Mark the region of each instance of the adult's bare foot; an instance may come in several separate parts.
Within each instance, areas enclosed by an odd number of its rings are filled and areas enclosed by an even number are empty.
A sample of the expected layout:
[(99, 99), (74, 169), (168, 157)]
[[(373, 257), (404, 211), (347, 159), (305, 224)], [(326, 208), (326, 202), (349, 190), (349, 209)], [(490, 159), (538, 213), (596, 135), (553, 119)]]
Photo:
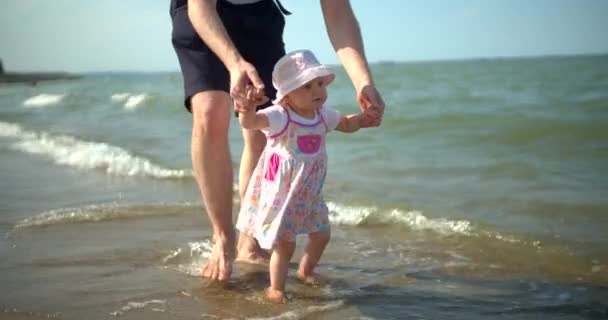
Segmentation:
[(207, 264), (204, 268), (202, 273), (203, 277), (213, 280), (223, 281), (224, 282), (228, 280), (232, 271), (232, 264), (235, 256), (234, 251), (235, 243), (234, 232), (232, 235), (220, 234), (213, 236), (213, 247), (211, 255)]
[(281, 291), (268, 287), (265, 291), (266, 297), (268, 301), (279, 304), (286, 303), (287, 301), (286, 297), (283, 291)]
[(236, 261), (254, 264), (268, 264), (270, 257), (270, 253), (260, 247), (256, 239), (253, 237), (244, 233), (240, 233), (237, 249), (237, 254)]

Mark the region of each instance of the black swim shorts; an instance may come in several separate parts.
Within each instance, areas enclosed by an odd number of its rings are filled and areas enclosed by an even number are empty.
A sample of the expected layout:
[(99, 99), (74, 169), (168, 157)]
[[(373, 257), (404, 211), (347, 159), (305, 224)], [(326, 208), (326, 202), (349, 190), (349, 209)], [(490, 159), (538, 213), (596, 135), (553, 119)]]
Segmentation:
[[(285, 53), (283, 38), (283, 31), (285, 23), (285, 18), (273, 0), (263, 0), (252, 4), (236, 5), (230, 3), (225, 0), (217, 0), (217, 11), (228, 33), (237, 49), (246, 60), (254, 65), (265, 85), (265, 93), (269, 98), (274, 99), (276, 92), (272, 84), (272, 71), (275, 64)], [(186, 108), (191, 112), (191, 97), (198, 92), (217, 90), (229, 92), (229, 73), (221, 61), (200, 38), (194, 29), (188, 17), (186, 0), (172, 0), (170, 12), (173, 24), (172, 43), (179, 61), (183, 77)], [(270, 106), (270, 102), (260, 108)]]

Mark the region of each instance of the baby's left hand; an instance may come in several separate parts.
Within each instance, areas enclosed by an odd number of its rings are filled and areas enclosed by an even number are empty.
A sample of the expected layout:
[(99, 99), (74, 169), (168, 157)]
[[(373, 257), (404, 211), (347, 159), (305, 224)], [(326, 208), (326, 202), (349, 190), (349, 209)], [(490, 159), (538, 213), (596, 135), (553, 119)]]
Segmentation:
[(377, 108), (367, 108), (360, 114), (359, 119), (359, 124), (360, 128), (363, 128), (376, 127), (378, 122), (380, 121), (382, 116), (380, 112)]

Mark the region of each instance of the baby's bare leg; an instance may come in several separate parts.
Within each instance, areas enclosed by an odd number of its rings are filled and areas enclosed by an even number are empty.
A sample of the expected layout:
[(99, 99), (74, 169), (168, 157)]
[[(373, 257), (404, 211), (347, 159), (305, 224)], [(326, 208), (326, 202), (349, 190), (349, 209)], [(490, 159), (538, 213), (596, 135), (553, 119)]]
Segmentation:
[(273, 249), (269, 264), (271, 285), (266, 290), (266, 298), (272, 302), (279, 303), (286, 303), (285, 292), (285, 284), (288, 272), (288, 266), (295, 249), (295, 242), (283, 241), (278, 241)]
[(302, 257), (300, 263), (297, 275), (298, 278), (306, 283), (313, 285), (317, 285), (321, 283), (321, 279), (314, 273), (314, 269), (319, 261), (330, 239), (330, 231), (325, 231), (323, 232), (318, 232), (309, 234), (309, 239)]

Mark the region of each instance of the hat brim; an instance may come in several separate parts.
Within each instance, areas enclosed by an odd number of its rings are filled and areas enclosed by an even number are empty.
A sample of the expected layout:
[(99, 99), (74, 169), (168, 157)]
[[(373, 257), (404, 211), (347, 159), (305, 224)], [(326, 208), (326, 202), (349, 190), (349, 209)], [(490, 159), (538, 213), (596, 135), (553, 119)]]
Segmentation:
[(320, 77), (324, 79), (325, 84), (327, 85), (334, 81), (335, 77), (334, 73), (331, 69), (324, 65), (321, 65), (316, 67), (308, 69), (299, 76), (288, 83), (283, 85), (277, 92), (275, 100), (272, 101), (273, 104), (280, 104), (281, 101), (286, 95), (302, 86), (310, 81)]

